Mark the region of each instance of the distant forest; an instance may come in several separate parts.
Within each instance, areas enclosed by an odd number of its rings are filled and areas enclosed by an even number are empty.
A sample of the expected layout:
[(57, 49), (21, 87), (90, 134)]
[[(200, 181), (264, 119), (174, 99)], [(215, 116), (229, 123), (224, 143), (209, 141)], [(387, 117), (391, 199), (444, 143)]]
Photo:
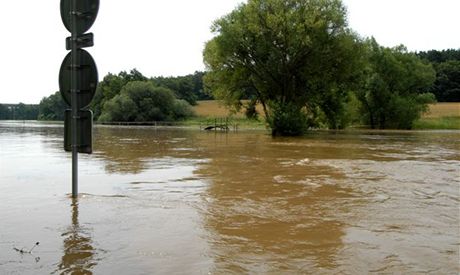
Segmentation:
[[(206, 100), (213, 99), (211, 93), (207, 92), (203, 84), (203, 76), (207, 73), (203, 72), (197, 72), (185, 76), (169, 77), (147, 77), (135, 69), (128, 72), (124, 71), (117, 74), (107, 74), (100, 82), (95, 97), (90, 107), (93, 111), (96, 119), (100, 116), (105, 103), (119, 93), (126, 84), (133, 81), (149, 81), (158, 87), (163, 87), (173, 91), (175, 98), (185, 101), (194, 106), (198, 100)], [(440, 51), (436, 50), (417, 52), (416, 55), (421, 59), (429, 63), (431, 63), (436, 72), (436, 80), (432, 87), (430, 92), (434, 94), (438, 102), (460, 102), (460, 49), (449, 49)], [(59, 92), (56, 92), (51, 95), (43, 98), (39, 104), (0, 104), (0, 120), (34, 120), (38, 119), (49, 120), (62, 120), (64, 111), (67, 107), (61, 97)]]
[(417, 55), (422, 59), (431, 63), (436, 72), (436, 80), (430, 92), (435, 95), (438, 102), (460, 102), (460, 49), (450, 49), (441, 51), (433, 50), (425, 52), (418, 52)]
[(0, 120), (37, 120), (39, 113), (39, 105), (37, 104), (28, 104), (21, 103), (17, 104), (0, 104)]

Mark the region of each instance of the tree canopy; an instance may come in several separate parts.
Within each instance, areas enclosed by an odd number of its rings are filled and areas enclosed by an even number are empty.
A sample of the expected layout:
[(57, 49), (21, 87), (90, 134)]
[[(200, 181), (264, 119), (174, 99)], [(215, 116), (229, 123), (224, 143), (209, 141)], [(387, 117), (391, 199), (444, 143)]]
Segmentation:
[(460, 102), (460, 49), (449, 49), (441, 51), (433, 50), (425, 52), (418, 52), (417, 55), (423, 59), (428, 61), (433, 64), (433, 66), (436, 71), (436, 80), (431, 90), (431, 92), (435, 95), (437, 100), (443, 102)]
[(121, 72), (117, 75), (109, 73), (105, 76), (102, 81), (100, 81), (96, 90), (96, 93), (90, 105), (90, 109), (94, 112), (94, 118), (97, 120), (102, 113), (102, 109), (106, 102), (110, 100), (120, 93), (123, 87), (128, 83), (134, 81), (145, 81), (149, 79), (146, 77), (136, 69), (132, 69), (128, 74), (125, 70)]
[(436, 96), (439, 101), (452, 102), (460, 102), (460, 60), (450, 60), (435, 65), (436, 73), (436, 80), (433, 87), (432, 91)]
[[(162, 77), (148, 78), (136, 69), (133, 69), (128, 72), (124, 71), (117, 74), (108, 73), (99, 83), (94, 98), (89, 107), (93, 112), (95, 120), (99, 120), (102, 115), (106, 113), (102, 120), (106, 121), (112, 119), (123, 121), (140, 121), (143, 116), (145, 120), (157, 120), (146, 112), (149, 107), (146, 102), (141, 103), (139, 97), (128, 100), (135, 92), (126, 92), (121, 95), (124, 88), (129, 84), (129, 89), (134, 89), (132, 85), (139, 87), (140, 83), (134, 84), (130, 84), (138, 82), (149, 83), (148, 91), (153, 85), (155, 91), (160, 90), (162, 91), (167, 90), (167, 94), (172, 96), (174, 103), (171, 108), (174, 109), (173, 113), (161, 112), (169, 120), (182, 119), (191, 115), (192, 113), (190, 105), (196, 102), (196, 100), (208, 99), (213, 98), (204, 92), (202, 79), (204, 72), (196, 72), (190, 75), (174, 77)], [(58, 91), (48, 97), (44, 97), (40, 103), (40, 110), (39, 119), (44, 120), (63, 120), (64, 111), (67, 107)], [(125, 118), (119, 112), (122, 110), (126, 111)], [(143, 112), (136, 116), (132, 113), (136, 111)], [(116, 107), (113, 111), (109, 110), (109, 106)], [(2, 114), (4, 108), (0, 108), (0, 114)], [(157, 108), (153, 104), (150, 108)], [(157, 119), (164, 120), (161, 116)], [(161, 87), (165, 89), (156, 89)], [(104, 108), (108, 102), (109, 104)]]
[(136, 69), (133, 69), (129, 72), (123, 71), (116, 75), (109, 72), (99, 84), (94, 98), (89, 109), (92, 109), (96, 120), (102, 115), (102, 110), (105, 104), (116, 96), (120, 94), (124, 86), (131, 82), (138, 81), (150, 81), (154, 86), (167, 88), (167, 89), (171, 90), (176, 98), (181, 99), (192, 105), (196, 104), (196, 100), (210, 99), (211, 97), (204, 92), (203, 83), (202, 78), (204, 74), (203, 72), (196, 72), (190, 75), (174, 77), (160, 77), (148, 78)]
[[(249, 0), (247, 4), (242, 4), (231, 13), (219, 19), (213, 24), (212, 31), (217, 35), (205, 45), (204, 59), (208, 72), (205, 78), (205, 83), (217, 98), (225, 100), (228, 105), (238, 106), (240, 100), (245, 97), (254, 98), (263, 105), (264, 112), (274, 134), (296, 135), (304, 132), (305, 127), (301, 127), (306, 122), (308, 111), (320, 107), (333, 125), (337, 121), (341, 99), (348, 89), (353, 86), (360, 64), (359, 58), (361, 50), (356, 37), (346, 25), (346, 11), (340, 0)], [(337, 105), (333, 108), (326, 108), (332, 103)]]
[(169, 77), (156, 77), (151, 79), (156, 85), (168, 88), (174, 91), (177, 98), (182, 99), (186, 101), (192, 105), (196, 105), (196, 100), (205, 100), (212, 99), (212, 96), (206, 93), (205, 92), (203, 86), (203, 80), (204, 73), (197, 71), (193, 74), (190, 74), (185, 76)]
[(367, 123), (373, 128), (397, 128), (408, 129), (412, 128), (412, 124), (421, 114), (427, 107), (427, 103), (435, 101), (434, 95), (428, 93), (435, 80), (435, 72), (431, 64), (424, 62), (414, 54), (408, 52), (406, 48), (402, 46), (391, 48), (381, 47), (373, 38), (368, 43), (368, 61), (366, 69), (366, 75), (365, 84), (357, 92), (357, 97), (362, 103), (362, 112)]
[(68, 106), (64, 101), (62, 97), (60, 92), (58, 91), (48, 97), (45, 97), (40, 101), (38, 119), (41, 120), (53, 120), (57, 121), (60, 120), (64, 120), (64, 113)]
[(0, 104), (0, 120), (36, 120), (38, 115), (39, 110), (39, 106), (35, 104), (28, 104), (20, 103), (18, 104)]
[(192, 115), (192, 111), (190, 105), (186, 102), (176, 99), (173, 91), (163, 87), (154, 86), (153, 82), (147, 81), (133, 81), (128, 83), (122, 88), (120, 93), (105, 103), (103, 107), (101, 116), (99, 118), (100, 121), (126, 121), (130, 122), (155, 121), (168, 121), (184, 119)]
[(448, 49), (440, 51), (436, 50), (422, 51), (417, 53), (418, 56), (423, 59), (427, 60), (432, 63), (442, 63), (448, 61), (460, 61), (460, 48), (458, 49)]

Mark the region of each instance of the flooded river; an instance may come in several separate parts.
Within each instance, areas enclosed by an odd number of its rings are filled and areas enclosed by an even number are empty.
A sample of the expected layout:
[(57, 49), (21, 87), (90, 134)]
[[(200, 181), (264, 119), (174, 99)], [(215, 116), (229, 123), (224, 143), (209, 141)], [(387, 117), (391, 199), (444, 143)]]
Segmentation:
[[(80, 155), (80, 198), (71, 200), (71, 155), (62, 150), (63, 130), (61, 125), (26, 122), (0, 122), (0, 274), (310, 274), (459, 274), (460, 220), (460, 131), (416, 132), (316, 132), (300, 138), (273, 138), (263, 131), (216, 133), (192, 129), (95, 127), (93, 155)], [(38, 246), (28, 253), (37, 241)]]

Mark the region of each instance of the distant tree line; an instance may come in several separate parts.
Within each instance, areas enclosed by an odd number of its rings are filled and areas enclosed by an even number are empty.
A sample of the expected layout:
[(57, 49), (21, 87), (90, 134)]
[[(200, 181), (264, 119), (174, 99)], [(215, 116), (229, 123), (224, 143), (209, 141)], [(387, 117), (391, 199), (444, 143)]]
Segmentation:
[(433, 50), (425, 52), (418, 52), (417, 55), (421, 58), (430, 62), (433, 66), (436, 72), (436, 79), (430, 91), (434, 94), (439, 102), (460, 102), (460, 49), (449, 49), (441, 51)]
[[(203, 82), (203, 72), (196, 72), (190, 75), (175, 77), (154, 77), (148, 78), (136, 69), (133, 69), (128, 72), (124, 71), (117, 74), (108, 73), (100, 82), (97, 88), (94, 98), (89, 107), (93, 112), (95, 120), (104, 121), (160, 121), (179, 120), (184, 119), (193, 115), (191, 105), (195, 105), (197, 100), (213, 99), (211, 95), (204, 93)], [(47, 97), (44, 97), (39, 104), (40, 108), (38, 118), (44, 120), (63, 120), (64, 110), (69, 107), (65, 104), (59, 92), (57, 92)]]
[(36, 120), (38, 116), (39, 110), (39, 105), (35, 104), (28, 104), (20, 103), (18, 104), (0, 104), (0, 120)]

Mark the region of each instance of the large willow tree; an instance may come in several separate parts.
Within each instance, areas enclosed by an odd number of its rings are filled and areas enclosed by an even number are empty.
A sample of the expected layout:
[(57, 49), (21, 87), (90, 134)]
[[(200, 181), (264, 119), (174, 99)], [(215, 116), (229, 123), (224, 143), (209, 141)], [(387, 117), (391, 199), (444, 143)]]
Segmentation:
[(359, 71), (359, 58), (361, 49), (354, 34), (347, 27), (345, 8), (340, 0), (249, 0), (246, 4), (242, 4), (229, 14), (215, 21), (212, 27), (215, 37), (207, 42), (204, 52), (204, 59), (208, 72), (204, 81), (216, 98), (224, 100), (227, 104), (237, 106), (242, 98), (250, 98), (261, 103), (273, 134), (290, 135), (302, 134), (307, 128), (307, 116), (320, 111), (325, 115), (331, 127), (337, 127), (343, 110), (343, 105), (347, 92)]

